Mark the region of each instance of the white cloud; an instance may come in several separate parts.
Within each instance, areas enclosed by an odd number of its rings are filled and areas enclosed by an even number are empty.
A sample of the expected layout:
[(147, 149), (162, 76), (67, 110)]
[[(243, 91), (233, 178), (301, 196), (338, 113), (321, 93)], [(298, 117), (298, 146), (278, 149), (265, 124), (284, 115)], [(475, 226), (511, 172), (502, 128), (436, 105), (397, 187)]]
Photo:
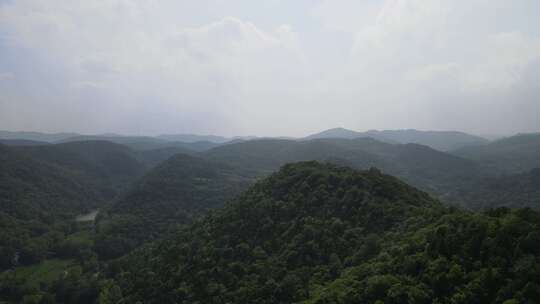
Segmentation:
[[(337, 77), (329, 87), (343, 93), (340, 97), (348, 107), (368, 109), (373, 115), (362, 123), (375, 126), (382, 120), (389, 127), (406, 127), (412, 125), (423, 128), (448, 128), (489, 132), (489, 128), (502, 128), (486, 122), (486, 118), (479, 119), (486, 113), (498, 118), (517, 101), (511, 97), (523, 89), (520, 85), (530, 74), (529, 68), (540, 59), (540, 37), (527, 26), (519, 26), (518, 20), (525, 14), (535, 16), (530, 6), (535, 4), (530, 1), (477, 0), (465, 1), (435, 0), (389, 0), (376, 2), (364, 0), (348, 5), (347, 1), (323, 1), (315, 11), (326, 27), (350, 33), (354, 38), (347, 67), (336, 73)], [(346, 8), (370, 13), (371, 17), (367, 19), (361, 12), (358, 16), (345, 12)], [(528, 100), (529, 105), (537, 101)], [(457, 110), (455, 117), (450, 114)]]
[[(290, 81), (298, 81), (303, 77), (302, 72), (305, 61), (294, 32), (290, 25), (280, 25), (271, 31), (262, 30), (252, 23), (232, 17), (224, 17), (220, 20), (197, 26), (187, 26), (177, 23), (175, 19), (149, 21), (164, 8), (149, 1), (104, 1), (94, 2), (52, 1), (45, 3), (24, 0), (0, 7), (1, 26), (7, 30), (10, 46), (30, 49), (39, 56), (61, 66), (64, 73), (61, 77), (71, 83), (65, 89), (84, 89), (86, 94), (96, 91), (110, 99), (110, 103), (101, 103), (105, 111), (142, 111), (159, 108), (178, 113), (208, 113), (214, 111), (221, 113), (224, 124), (234, 125), (242, 119), (241, 115), (251, 115), (255, 111), (277, 111), (276, 106), (288, 99)], [(166, 24), (156, 27), (156, 22)], [(208, 132), (217, 130), (202, 130)]]
[(4, 116), (20, 116), (5, 127), (20, 128), (16, 122), (35, 118), (58, 129), (77, 130), (77, 119), (58, 118), (58, 112), (72, 117), (84, 113), (86, 132), (191, 132), (233, 134), (257, 133), (263, 135), (292, 134), (297, 135), (336, 125), (359, 129), (390, 128), (456, 129), (477, 132), (493, 132), (540, 128), (539, 123), (530, 118), (520, 126), (500, 124), (493, 125), (478, 117), (501, 117), (519, 102), (523, 117), (527, 117), (535, 105), (540, 89), (533, 85), (540, 70), (540, 22), (536, 15), (540, 6), (536, 0), (374, 0), (266, 1), (256, 5), (247, 0), (156, 1), (140, 0), (64, 1), (18, 0), (0, 4), (0, 53), (0, 70), (14, 71), (3, 79), (11, 78), (11, 87), (0, 82), (3, 105), (0, 121), (7, 121)]

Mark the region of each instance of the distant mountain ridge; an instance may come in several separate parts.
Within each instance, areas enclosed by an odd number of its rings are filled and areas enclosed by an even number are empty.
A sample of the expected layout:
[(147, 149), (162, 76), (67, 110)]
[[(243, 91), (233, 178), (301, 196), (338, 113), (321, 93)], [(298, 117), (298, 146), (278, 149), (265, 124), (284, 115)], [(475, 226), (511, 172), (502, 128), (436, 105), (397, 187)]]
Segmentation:
[(480, 146), (466, 147), (452, 151), (452, 154), (478, 162), (498, 173), (508, 174), (521, 173), (532, 169), (540, 167), (540, 133), (532, 133), (528, 134), (519, 134), (514, 136), (508, 137)]
[(33, 146), (46, 145), (50, 144), (49, 142), (39, 141), (30, 140), (24, 139), (0, 139), (0, 144), (2, 144), (8, 146)]
[(388, 143), (402, 143), (400, 144), (414, 143), (428, 146), (437, 150), (446, 152), (468, 146), (484, 145), (489, 141), (481, 137), (461, 132), (453, 131), (422, 131), (413, 129), (399, 130), (370, 130), (366, 132), (359, 132), (342, 128), (334, 128), (310, 135), (304, 138), (306, 140), (328, 138), (339, 138), (352, 139), (366, 137), (370, 137)]
[(218, 143), (207, 141), (186, 142), (178, 141), (169, 141), (155, 137), (143, 136), (133, 136), (111, 135), (103, 136), (105, 135), (81, 135), (72, 137), (62, 140), (63, 143), (68, 142), (93, 141), (107, 141), (124, 145), (135, 150), (143, 151), (160, 149), (171, 148), (182, 148), (188, 151), (197, 152), (205, 151), (220, 145)]
[(139, 177), (146, 171), (146, 166), (137, 153), (126, 146), (106, 141), (84, 141), (80, 142), (70, 142), (57, 144), (33, 146), (13, 147), (14, 151), (28, 156), (38, 161), (61, 168), (86, 180), (88, 185), (93, 185), (93, 188), (101, 190), (106, 197), (112, 198), (117, 191), (126, 186)]
[(256, 140), (220, 146), (203, 153), (204, 158), (233, 165), (248, 174), (263, 175), (273, 172), (286, 163), (311, 160), (326, 161), (361, 169), (376, 167), (387, 173), (394, 175), (424, 190), (432, 192), (445, 192), (449, 190), (448, 186), (463, 183), (479, 174), (478, 167), (474, 162), (418, 144), (390, 144), (370, 138), (344, 139), (334, 138), (301, 141), (268, 139), (262, 140)]
[(80, 135), (76, 133), (47, 133), (37, 132), (15, 131), (10, 131), (0, 130), (0, 139), (17, 140), (26, 140), (44, 142), (48, 142), (50, 143), (64, 140), (71, 137)]
[(182, 134), (164, 134), (156, 136), (130, 136), (111, 133), (91, 135), (84, 135), (73, 133), (57, 133), (51, 134), (35, 132), (22, 132), (0, 131), (0, 140), (5, 139), (29, 140), (53, 143), (61, 142), (91, 140), (105, 140), (126, 145), (134, 149), (143, 150), (176, 147), (186, 148), (195, 151), (203, 151), (208, 150), (219, 145), (251, 140), (272, 139), (308, 140), (330, 138), (352, 139), (366, 137), (370, 137), (386, 143), (397, 144), (415, 143), (428, 146), (434, 149), (445, 152), (459, 149), (465, 147), (483, 145), (490, 142), (482, 137), (456, 131), (423, 131), (411, 129), (401, 130), (371, 130), (364, 132), (359, 132), (342, 128), (334, 128), (304, 137), (297, 138), (278, 136), (273, 137), (245, 136), (238, 136), (228, 137), (216, 135)]
[(170, 141), (177, 141), (191, 143), (195, 142), (206, 141), (216, 143), (224, 143), (229, 141), (232, 139), (227, 137), (212, 135), (207, 135), (185, 134), (163, 134), (156, 137), (159, 139)]

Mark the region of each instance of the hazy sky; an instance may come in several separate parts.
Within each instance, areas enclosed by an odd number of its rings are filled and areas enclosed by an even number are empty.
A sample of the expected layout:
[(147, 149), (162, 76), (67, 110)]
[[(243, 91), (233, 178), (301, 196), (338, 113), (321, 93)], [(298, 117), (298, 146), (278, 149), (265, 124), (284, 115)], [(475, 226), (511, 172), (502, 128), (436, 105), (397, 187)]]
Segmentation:
[(302, 135), (337, 126), (358, 130), (409, 128), (466, 131), (476, 133), (508, 133), (540, 130), (540, 0), (213, 0), (171, 1), (100, 0), (84, 1), (64, 0), (0, 0), (0, 129), (18, 130), (71, 131), (90, 133), (112, 132), (134, 134), (181, 133), (210, 133), (222, 135)]

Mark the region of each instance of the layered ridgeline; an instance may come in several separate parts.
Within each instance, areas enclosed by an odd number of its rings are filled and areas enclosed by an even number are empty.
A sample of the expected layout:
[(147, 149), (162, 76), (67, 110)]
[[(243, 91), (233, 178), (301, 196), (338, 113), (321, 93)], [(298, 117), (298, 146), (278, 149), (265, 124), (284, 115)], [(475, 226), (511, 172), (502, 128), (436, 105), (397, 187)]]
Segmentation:
[(161, 237), (168, 231), (180, 225), (190, 222), (192, 218), (203, 213), (209, 209), (221, 207), (223, 203), (247, 188), (252, 181), (237, 172), (230, 166), (218, 162), (210, 161), (197, 157), (182, 154), (178, 154), (153, 169), (134, 185), (108, 209), (100, 216), (96, 249), (102, 258), (114, 258), (126, 253), (135, 248), (146, 241)]
[[(122, 197), (113, 203), (112, 207), (109, 211), (102, 210), (98, 227), (99, 234), (96, 249), (102, 259), (114, 258), (126, 253), (146, 241), (163, 236), (165, 232), (189, 221), (209, 209), (220, 207), (241, 190), (245, 189), (255, 178), (267, 176), (286, 163), (314, 160), (330, 162), (362, 169), (376, 167), (387, 173), (395, 175), (431, 193), (455, 197), (460, 190), (470, 185), (480, 174), (473, 162), (416, 144), (388, 144), (370, 138), (352, 139), (325, 139), (305, 141), (281, 140), (254, 140), (220, 146), (197, 156), (180, 154), (162, 163), (136, 184)], [(469, 204), (468, 200), (463, 199), (464, 204)]]
[[(255, 140), (218, 147), (202, 154), (206, 158), (228, 163), (237, 167), (245, 173), (257, 176), (267, 175), (286, 163), (311, 160), (327, 161), (360, 169), (376, 167), (387, 173), (398, 177), (414, 186), (430, 193), (446, 203), (472, 209), (508, 206), (540, 208), (540, 194), (538, 186), (535, 182), (533, 169), (540, 167), (540, 148), (538, 135), (521, 135), (459, 152), (452, 154), (438, 151), (423, 145), (413, 144), (391, 144), (368, 138), (344, 139), (318, 139), (302, 141), (280, 140)], [(464, 153), (463, 151), (476, 151), (475, 156)]]
[(192, 153), (195, 152), (205, 151), (212, 148), (221, 145), (215, 142), (205, 141), (184, 142), (182, 141), (171, 141), (155, 137), (135, 136), (109, 135), (78, 135), (80, 136), (71, 137), (63, 140), (62, 142), (98, 141), (107, 141), (123, 145), (132, 149), (142, 151), (169, 148), (179, 148)]
[(504, 206), (511, 207), (529, 207), (540, 208), (540, 186), (538, 178), (538, 168), (540, 168), (540, 134), (522, 134), (498, 140), (486, 145), (466, 148), (457, 150), (452, 154), (471, 160), (478, 164), (485, 173), (483, 178), (471, 183), (461, 191), (457, 193), (448, 194), (448, 200), (474, 209)]
[(530, 210), (510, 211), (502, 209), (485, 214), (477, 214), (445, 209), (428, 195), (376, 170), (359, 171), (311, 162), (286, 165), (278, 172), (261, 181), (224, 208), (216, 211), (178, 232), (175, 238), (138, 250), (114, 266), (115, 282), (102, 291), (103, 298), (113, 302), (123, 299), (126, 303), (284, 303), (412, 303), (504, 303), (519, 303), (540, 297), (540, 274), (537, 243), (540, 239), (540, 214)]
[(87, 183), (91, 189), (96, 189), (102, 192), (103, 196), (108, 199), (113, 198), (120, 190), (128, 185), (139, 177), (141, 177), (147, 168), (144, 159), (136, 152), (125, 146), (107, 141), (83, 141), (49, 145), (29, 146), (13, 148), (22, 153), (42, 162), (64, 169)]
[(450, 151), (465, 147), (487, 144), (487, 140), (478, 136), (472, 135), (466, 133), (453, 131), (423, 131), (411, 129), (405, 130), (372, 130), (365, 132), (360, 132), (339, 128), (334, 128), (304, 138), (308, 140), (314, 139), (333, 138), (352, 139), (369, 137), (381, 141), (389, 143), (402, 143), (400, 144), (414, 143), (424, 145), (440, 151)]
[(490, 169), (493, 172), (501, 174), (509, 174), (526, 172), (534, 168), (540, 168), (540, 134), (522, 134), (498, 140), (488, 144), (479, 146), (463, 148), (452, 152), (455, 155), (475, 161)]
[(361, 169), (376, 167), (387, 173), (401, 178), (417, 187), (435, 194), (446, 194), (457, 190), (483, 175), (480, 168), (472, 161), (432, 149), (426, 146), (415, 144), (389, 144), (369, 138), (345, 139), (337, 139), (320, 139), (305, 141), (279, 140), (256, 140), (217, 147), (203, 154), (205, 158), (231, 164), (243, 170), (246, 174), (259, 175), (268, 174), (277, 170), (281, 165), (292, 162), (313, 160), (326, 161), (352, 166)]

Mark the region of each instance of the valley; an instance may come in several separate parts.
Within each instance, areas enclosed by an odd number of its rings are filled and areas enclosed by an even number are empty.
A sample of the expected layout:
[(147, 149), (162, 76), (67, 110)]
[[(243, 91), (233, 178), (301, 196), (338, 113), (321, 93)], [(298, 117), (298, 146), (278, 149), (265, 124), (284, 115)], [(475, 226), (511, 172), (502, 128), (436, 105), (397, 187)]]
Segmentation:
[[(520, 277), (537, 275), (533, 266), (526, 275), (515, 271), (516, 266), (537, 259), (534, 242), (540, 222), (540, 199), (536, 142), (537, 135), (519, 136), (445, 152), (420, 144), (383, 141), (374, 138), (254, 139), (215, 143), (210, 149), (187, 149), (176, 142), (154, 148), (110, 142), (102, 139), (33, 145), (19, 140), (1, 146), (0, 202), (1, 300), (9, 302), (54, 299), (61, 303), (93, 303), (99, 299), (132, 303), (221, 303), (225, 302), (288, 303), (349, 303), (353, 297), (366, 302), (381, 300), (391, 303), (416, 299), (422, 304), (435, 297), (444, 302), (456, 297), (468, 297), (480, 293), (467, 283), (475, 280), (487, 283), (485, 276), (495, 268), (505, 275), (491, 283), (501, 292), (484, 294), (483, 302), (527, 298), (532, 291)], [(391, 292), (379, 286), (402, 286), (403, 290)], [(441, 282), (432, 281), (433, 271), (445, 276)], [(438, 284), (452, 280), (453, 287), (442, 290)], [(510, 231), (511, 225), (519, 225), (523, 230)], [(506, 249), (499, 247), (505, 234)], [(376, 292), (369, 288), (382, 288), (388, 292)], [(503, 250), (518, 250), (518, 256)], [(170, 283), (183, 289), (170, 289)]]
[(261, 0), (89, 0), (0, 0), (0, 304), (540, 304), (540, 0)]

